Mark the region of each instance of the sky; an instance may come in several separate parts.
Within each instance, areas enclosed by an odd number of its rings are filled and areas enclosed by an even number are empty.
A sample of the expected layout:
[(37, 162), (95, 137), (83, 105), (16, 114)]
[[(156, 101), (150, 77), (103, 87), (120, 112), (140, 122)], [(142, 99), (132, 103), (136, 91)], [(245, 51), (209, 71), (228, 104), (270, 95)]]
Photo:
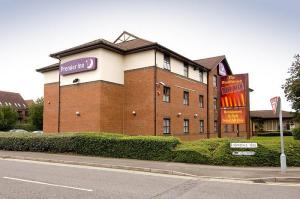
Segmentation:
[(192, 60), (221, 55), (225, 55), (234, 74), (249, 73), (250, 87), (255, 90), (250, 95), (251, 110), (262, 110), (271, 109), (270, 98), (276, 96), (281, 96), (283, 110), (292, 111), (290, 103), (286, 101), (281, 87), (288, 75), (287, 71), (291, 64), (296, 53), (300, 53), (300, 27), (299, 23), (300, 15), (299, 9), (300, 1), (296, 0), (279, 1), (275, 0), (253, 0), (249, 1), (237, 0), (199, 0), (195, 1), (191, 0), (180, 1), (174, 0), (159, 1), (155, 0), (147, 1), (125, 0), (119, 1), (79, 0), (0, 0), (0, 90), (18, 92), (26, 99), (34, 99), (43, 96), (43, 75), (34, 70), (57, 62), (57, 60), (50, 58), (49, 54), (100, 38), (106, 39), (113, 42), (124, 30), (151, 41), (156, 42)]

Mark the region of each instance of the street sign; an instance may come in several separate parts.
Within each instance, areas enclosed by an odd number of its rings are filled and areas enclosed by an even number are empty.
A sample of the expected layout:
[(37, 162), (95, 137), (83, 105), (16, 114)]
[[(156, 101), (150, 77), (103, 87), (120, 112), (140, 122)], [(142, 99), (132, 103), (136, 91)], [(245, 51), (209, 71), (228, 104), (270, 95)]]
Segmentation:
[[(273, 113), (275, 114), (279, 112), (280, 106), (280, 97), (277, 96), (270, 99), (270, 100), (272, 108)], [(279, 103), (279, 107), (278, 105)]]
[(253, 151), (234, 151), (233, 150), (232, 155), (239, 156), (251, 156), (255, 155), (255, 152)]
[(285, 172), (287, 168), (286, 161), (286, 156), (284, 152), (284, 147), (283, 130), (282, 116), (281, 101), (279, 96), (277, 96), (270, 99), (272, 109), (274, 113), (275, 114), (279, 112), (279, 116), (280, 132), (281, 153), (280, 158), (281, 172), (283, 173)]
[(230, 148), (257, 148), (258, 147), (257, 143), (230, 143)]

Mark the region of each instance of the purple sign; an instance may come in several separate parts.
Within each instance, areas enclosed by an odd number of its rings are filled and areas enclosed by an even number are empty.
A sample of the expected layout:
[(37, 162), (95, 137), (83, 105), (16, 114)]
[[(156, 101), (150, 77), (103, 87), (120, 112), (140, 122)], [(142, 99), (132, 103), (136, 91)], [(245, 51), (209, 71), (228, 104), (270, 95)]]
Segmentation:
[(66, 75), (83, 72), (87, 71), (96, 70), (97, 66), (97, 58), (93, 57), (84, 57), (86, 58), (82, 58), (74, 60), (64, 63), (60, 65), (60, 74), (62, 75)]

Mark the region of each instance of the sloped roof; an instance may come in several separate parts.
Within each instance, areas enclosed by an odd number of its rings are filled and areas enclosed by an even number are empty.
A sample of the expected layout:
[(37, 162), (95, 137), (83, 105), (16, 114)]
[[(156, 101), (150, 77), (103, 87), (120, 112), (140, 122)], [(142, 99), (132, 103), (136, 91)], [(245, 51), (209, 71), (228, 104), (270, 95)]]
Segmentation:
[[(104, 48), (122, 54), (128, 54), (145, 50), (153, 49), (157, 49), (163, 52), (165, 52), (195, 67), (200, 68), (205, 71), (208, 70), (204, 66), (177, 53), (155, 42), (153, 42), (137, 37), (134, 35), (125, 31), (118, 37), (118, 39), (113, 43), (108, 41), (104, 39), (100, 39), (96, 40), (80, 45), (61, 51), (49, 55), (51, 56), (49, 57), (58, 58), (66, 56), (73, 54), (99, 48)], [(46, 72), (58, 69), (60, 63), (57, 63), (52, 65), (37, 69), (36, 72)], [(123, 34), (129, 34), (132, 39), (125, 39), (119, 42), (115, 42), (120, 39)]]
[(212, 57), (208, 58), (198, 59), (199, 60), (194, 60), (195, 62), (200, 64), (209, 69), (213, 69), (215, 67), (221, 62), (225, 59), (225, 55), (221, 55), (221, 56)]
[(27, 105), (28, 106), (32, 105), (34, 102), (34, 100), (30, 99), (29, 100), (25, 100), (25, 101)]
[[(251, 118), (258, 118), (267, 119), (278, 118), (278, 114), (275, 115), (272, 110), (258, 110), (254, 111), (250, 111), (250, 114)], [(285, 118), (293, 118), (294, 116), (292, 112), (284, 111), (282, 111), (282, 117)]]
[(0, 91), (0, 106), (10, 106), (17, 109), (18, 110), (23, 110), (27, 108), (27, 107), (26, 103), (22, 97), (19, 93), (8, 92), (4, 91)]

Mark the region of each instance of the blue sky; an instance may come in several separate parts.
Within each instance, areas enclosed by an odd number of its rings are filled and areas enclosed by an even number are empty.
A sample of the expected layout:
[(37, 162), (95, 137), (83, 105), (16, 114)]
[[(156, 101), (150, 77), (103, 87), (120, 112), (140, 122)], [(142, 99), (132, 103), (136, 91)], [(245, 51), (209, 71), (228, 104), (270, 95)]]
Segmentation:
[[(287, 77), (287, 71), (291, 64), (294, 54), (300, 53), (300, 37), (299, 12), (300, 2), (291, 0), (282, 1), (270, 0), (257, 0), (245, 1), (230, 0), (216, 1), (212, 0), (184, 1), (155, 1), (118, 1), (40, 0), (0, 0), (0, 54), (1, 60), (0, 71), (0, 90), (20, 92), (27, 99), (43, 96), (43, 77), (34, 69), (57, 62), (47, 55), (69, 47), (100, 38), (112, 41), (124, 30), (151, 41), (157, 42), (191, 59), (196, 59), (225, 54), (234, 73), (249, 73), (250, 85), (255, 91), (251, 95), (251, 110), (271, 109), (269, 98), (277, 95), (284, 96), (281, 86)], [(283, 109), (291, 110), (289, 103), (283, 100)]]

